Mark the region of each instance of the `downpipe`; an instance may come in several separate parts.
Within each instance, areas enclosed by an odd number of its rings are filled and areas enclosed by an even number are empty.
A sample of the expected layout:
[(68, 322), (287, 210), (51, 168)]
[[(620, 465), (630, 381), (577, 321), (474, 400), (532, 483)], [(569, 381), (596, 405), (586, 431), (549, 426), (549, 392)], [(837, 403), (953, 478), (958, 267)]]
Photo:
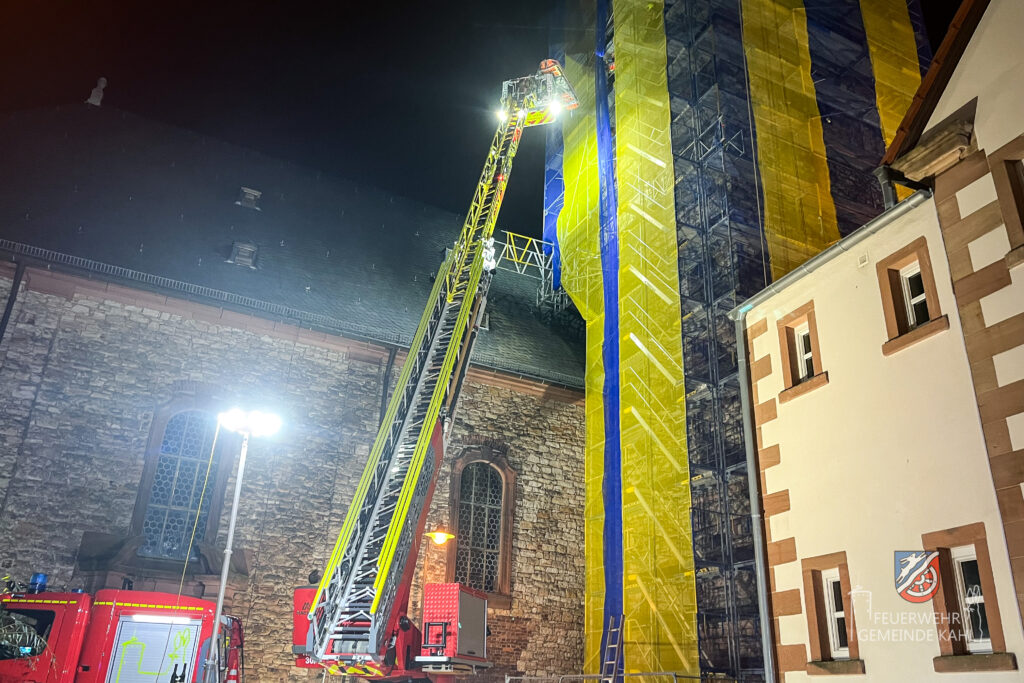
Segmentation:
[(5, 338), (6, 332), (20, 288), (23, 279), (25, 268), (25, 263), (22, 259), (16, 262), (16, 268), (10, 291), (8, 295), (5, 308), (0, 323), (0, 343)]
[(763, 516), (759, 486), (760, 478), (755, 452), (755, 439), (750, 392), (750, 375), (747, 344), (745, 338), (745, 319), (750, 307), (744, 307), (735, 318), (737, 347), (737, 355), (745, 449), (752, 524), (751, 534), (753, 539), (759, 615), (761, 626), (760, 630), (764, 663), (765, 683), (776, 683), (776, 672), (772, 633), (772, 619), (769, 606), (770, 590), (768, 582)]

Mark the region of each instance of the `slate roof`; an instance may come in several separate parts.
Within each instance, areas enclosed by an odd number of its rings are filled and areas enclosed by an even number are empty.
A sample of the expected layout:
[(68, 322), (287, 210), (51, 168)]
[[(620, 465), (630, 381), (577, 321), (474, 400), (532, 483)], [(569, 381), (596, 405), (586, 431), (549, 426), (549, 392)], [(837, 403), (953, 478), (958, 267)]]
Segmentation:
[[(0, 238), (241, 295), (334, 319), (334, 331), (404, 345), (410, 340), (430, 291), (432, 275), (461, 228), (460, 216), (373, 188), (332, 177), (243, 148), (106, 107), (84, 105), (15, 112), (0, 117)], [(574, 386), (583, 384), (583, 343), (571, 330), (549, 324), (533, 304), (538, 280), (498, 271), (489, 296), (490, 330), (479, 334), (473, 363)], [(226, 263), (234, 241), (252, 241), (258, 246), (257, 269)], [(259, 211), (235, 205), (242, 185), (262, 192)], [(466, 187), (467, 203), (474, 188)]]

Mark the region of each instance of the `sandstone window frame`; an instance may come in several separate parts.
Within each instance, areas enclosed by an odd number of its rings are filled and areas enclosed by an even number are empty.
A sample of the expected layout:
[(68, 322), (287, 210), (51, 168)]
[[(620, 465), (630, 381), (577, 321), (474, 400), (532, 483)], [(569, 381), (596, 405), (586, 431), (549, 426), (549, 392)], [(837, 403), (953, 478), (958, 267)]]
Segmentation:
[[(155, 411), (144, 456), (144, 464), (130, 526), (130, 537), (144, 538), (144, 524), (146, 512), (152, 495), (152, 489), (159, 461), (161, 444), (168, 425), (173, 417), (182, 413), (196, 411), (209, 414), (215, 422), (221, 405), (210, 396), (178, 395)], [(234, 462), (232, 450), (227, 443), (233, 439), (221, 430), (216, 446), (219, 456), (216, 468), (210, 472), (209, 495), (209, 509), (202, 535), (195, 545), (198, 551), (200, 543), (209, 544), (215, 537), (218, 530), (227, 484)], [(168, 557), (144, 555), (133, 553), (133, 561), (140, 565), (155, 569), (180, 567), (183, 560)], [(218, 558), (206, 558), (213, 561)]]
[[(866, 671), (864, 662), (860, 657), (854, 608), (852, 603), (849, 571), (845, 550), (801, 560), (805, 611), (808, 628), (811, 661), (806, 664), (806, 672), (810, 675), (837, 675), (862, 674)], [(845, 652), (833, 654), (829, 626), (829, 601), (824, 591), (825, 583), (824, 578), (830, 571), (838, 574), (842, 595), (842, 610), (846, 625), (847, 647)]]
[[(813, 299), (779, 319), (777, 323), (784, 384), (784, 389), (779, 395), (778, 399), (781, 404), (828, 383), (828, 373), (823, 368)], [(810, 341), (810, 349), (813, 371), (812, 375), (802, 370), (803, 360), (805, 355), (798, 346), (804, 338)]]
[[(932, 661), (935, 672), (964, 672), (1017, 670), (1016, 655), (1005, 651), (1005, 643), (985, 527), (983, 521), (922, 534), (922, 544), (925, 551), (939, 551), (939, 587), (932, 600), (940, 652)], [(991, 652), (974, 653), (969, 650), (961, 619), (963, 614), (952, 550), (973, 545), (986, 607), (990, 636)]]
[(1024, 261), (1024, 135), (1020, 135), (987, 157), (996, 191), (997, 198), (1010, 244), (1010, 251), (1006, 258), (1007, 264), (1012, 267)]
[(513, 522), (514, 517), (516, 473), (510, 466), (504, 453), (490, 446), (483, 445), (467, 447), (460, 457), (453, 462), (450, 483), (449, 527), (455, 538), (448, 546), (446, 559), (445, 580), (450, 583), (455, 581), (457, 556), (460, 536), (459, 522), (462, 476), (466, 468), (475, 463), (484, 463), (497, 471), (502, 480), (502, 496), (498, 568), (495, 584), (496, 590), (487, 592), (488, 606), (497, 609), (511, 609), (511, 579)]
[[(948, 317), (942, 313), (926, 238), (921, 236), (876, 263), (876, 268), (887, 338), (882, 347), (883, 355), (888, 356), (948, 328), (949, 324)], [(905, 291), (905, 281), (911, 270), (920, 273), (928, 316), (928, 321), (914, 324), (910, 319)]]

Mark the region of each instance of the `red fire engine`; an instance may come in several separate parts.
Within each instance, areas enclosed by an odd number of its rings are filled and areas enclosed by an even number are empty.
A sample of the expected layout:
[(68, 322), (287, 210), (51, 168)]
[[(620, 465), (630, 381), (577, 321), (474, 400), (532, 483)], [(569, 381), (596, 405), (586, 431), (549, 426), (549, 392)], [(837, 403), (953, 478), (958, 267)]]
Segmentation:
[[(75, 592), (10, 593), (0, 596), (0, 683), (192, 683), (199, 681), (213, 628), (215, 605), (210, 601), (164, 593), (121, 590), (102, 590), (93, 595)], [(221, 630), (226, 633), (219, 652), (226, 652), (218, 681), (240, 681), (242, 638), (241, 622), (233, 617), (223, 617)]]

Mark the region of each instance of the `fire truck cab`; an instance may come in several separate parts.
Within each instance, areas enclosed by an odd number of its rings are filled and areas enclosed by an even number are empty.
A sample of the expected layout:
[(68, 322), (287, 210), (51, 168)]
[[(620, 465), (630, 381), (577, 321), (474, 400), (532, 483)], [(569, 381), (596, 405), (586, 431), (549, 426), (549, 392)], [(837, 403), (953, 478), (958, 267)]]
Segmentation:
[[(93, 596), (85, 593), (69, 592), (14, 593), (0, 596), (0, 683), (150, 683), (154, 682), (191, 683), (199, 680), (213, 628), (215, 603), (186, 596), (142, 591), (100, 590)], [(241, 630), (239, 621), (228, 616), (228, 643), (241, 645)], [(233, 659), (229, 651), (224, 667), (230, 674)], [(236, 675), (217, 680), (238, 680)]]

